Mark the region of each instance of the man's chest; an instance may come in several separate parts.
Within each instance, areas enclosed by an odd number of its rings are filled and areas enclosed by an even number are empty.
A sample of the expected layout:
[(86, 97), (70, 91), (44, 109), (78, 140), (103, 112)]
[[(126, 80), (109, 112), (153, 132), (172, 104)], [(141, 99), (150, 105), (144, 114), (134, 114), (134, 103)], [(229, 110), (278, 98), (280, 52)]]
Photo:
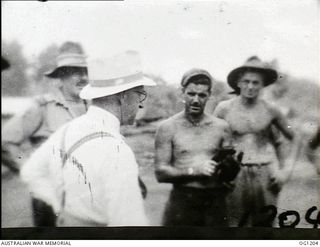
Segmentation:
[(229, 124), (232, 131), (239, 134), (264, 132), (264, 131), (268, 130), (272, 122), (272, 116), (265, 107), (257, 107), (253, 109), (245, 110), (247, 109), (239, 109), (238, 107), (234, 107), (229, 110), (226, 115), (225, 119)]
[(173, 148), (176, 154), (194, 154), (196, 155), (200, 153), (211, 153), (217, 148), (218, 148), (223, 138), (222, 136), (223, 132), (217, 128), (200, 126), (198, 127), (194, 127), (190, 128), (180, 127), (174, 135), (173, 142)]

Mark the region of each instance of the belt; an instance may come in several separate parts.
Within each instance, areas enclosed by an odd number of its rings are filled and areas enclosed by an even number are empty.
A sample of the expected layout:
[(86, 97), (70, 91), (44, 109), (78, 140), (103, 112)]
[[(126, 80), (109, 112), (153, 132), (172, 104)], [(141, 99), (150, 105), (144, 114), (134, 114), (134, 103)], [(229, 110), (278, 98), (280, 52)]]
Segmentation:
[(242, 164), (241, 165), (241, 166), (246, 167), (259, 167), (260, 169), (260, 167), (269, 165), (271, 163), (244, 163)]

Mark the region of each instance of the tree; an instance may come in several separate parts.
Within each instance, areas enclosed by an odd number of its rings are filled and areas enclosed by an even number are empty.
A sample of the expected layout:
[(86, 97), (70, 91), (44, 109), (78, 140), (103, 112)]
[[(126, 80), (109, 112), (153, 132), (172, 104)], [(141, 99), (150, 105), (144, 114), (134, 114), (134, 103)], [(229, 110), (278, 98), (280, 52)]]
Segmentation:
[(54, 68), (56, 63), (56, 58), (58, 54), (58, 47), (56, 44), (52, 44), (42, 51), (39, 55), (36, 62), (36, 67), (35, 78), (33, 78), (37, 81), (42, 81), (44, 78), (44, 73)]
[(51, 44), (46, 48), (40, 52), (40, 53), (36, 58), (32, 65), (33, 69), (33, 74), (32, 79), (33, 83), (32, 86), (32, 90), (35, 94), (44, 93), (50, 92), (55, 86), (54, 82), (55, 80), (45, 77), (44, 73), (51, 70), (55, 67), (56, 63), (56, 58), (58, 55), (58, 46), (55, 44)]
[(1, 76), (2, 80), (1, 87), (2, 91), (2, 95), (19, 96), (25, 95), (28, 93), (29, 81), (26, 72), (28, 65), (27, 59), (24, 56), (22, 46), (16, 41), (8, 42), (2, 41), (2, 55), (8, 60), (10, 64), (10, 68), (2, 72)]

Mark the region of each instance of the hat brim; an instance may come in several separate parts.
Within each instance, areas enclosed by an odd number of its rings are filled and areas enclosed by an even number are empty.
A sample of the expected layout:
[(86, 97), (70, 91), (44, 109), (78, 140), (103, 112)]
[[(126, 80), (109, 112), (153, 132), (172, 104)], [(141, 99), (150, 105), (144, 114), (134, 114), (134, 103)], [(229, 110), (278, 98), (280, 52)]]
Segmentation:
[(264, 74), (264, 79), (265, 77), (264, 83), (264, 87), (268, 86), (273, 83), (278, 79), (278, 74), (275, 70), (267, 68), (262, 68), (246, 66), (242, 66), (235, 69), (230, 72), (227, 78), (227, 83), (228, 81), (229, 86), (235, 90), (235, 93), (239, 93), (240, 89), (238, 88), (237, 83), (239, 76), (239, 74), (244, 72), (249, 69), (253, 71), (258, 71), (256, 72)]
[(83, 64), (85, 65), (68, 66), (65, 66), (57, 67), (51, 70), (44, 73), (44, 75), (50, 78), (60, 78), (60, 73), (59, 73), (62, 68), (70, 67), (75, 68), (87, 68), (87, 65)]
[(152, 80), (146, 77), (144, 77), (140, 79), (123, 85), (112, 86), (108, 87), (93, 87), (93, 86), (89, 84), (82, 89), (80, 93), (80, 97), (81, 99), (90, 100), (96, 98), (98, 98), (112, 95), (128, 90), (135, 87), (142, 86), (156, 86), (157, 84)]

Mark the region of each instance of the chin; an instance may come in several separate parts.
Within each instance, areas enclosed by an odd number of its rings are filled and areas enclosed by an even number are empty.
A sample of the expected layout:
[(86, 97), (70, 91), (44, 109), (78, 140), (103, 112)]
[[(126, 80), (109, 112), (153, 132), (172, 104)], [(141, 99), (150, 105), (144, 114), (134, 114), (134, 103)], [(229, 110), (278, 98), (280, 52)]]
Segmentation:
[(199, 116), (203, 115), (203, 111), (198, 111), (194, 112), (192, 111), (188, 113), (192, 116)]

